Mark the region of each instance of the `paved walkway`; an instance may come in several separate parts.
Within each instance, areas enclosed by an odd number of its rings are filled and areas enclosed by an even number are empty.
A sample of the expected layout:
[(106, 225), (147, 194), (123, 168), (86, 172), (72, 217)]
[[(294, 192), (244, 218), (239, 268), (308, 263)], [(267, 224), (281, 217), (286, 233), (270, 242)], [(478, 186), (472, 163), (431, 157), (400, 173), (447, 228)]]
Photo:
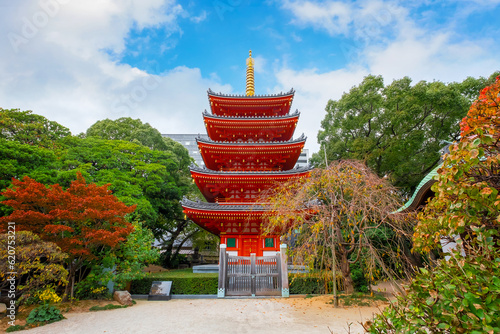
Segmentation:
[(104, 311), (80, 313), (70, 313), (65, 315), (67, 319), (38, 328), (19, 333), (82, 334), (103, 333), (110, 334), (141, 333), (215, 333), (220, 334), (229, 333), (233, 334), (248, 333), (326, 333), (336, 333), (343, 334), (348, 333), (348, 324), (352, 323), (349, 333), (365, 333), (358, 321), (364, 322), (372, 318), (373, 313), (378, 313), (377, 307), (348, 308), (335, 309), (332, 305), (326, 304), (324, 299), (317, 298), (263, 299), (207, 299), (203, 300), (185, 299), (176, 299), (168, 301), (150, 301), (138, 300), (136, 305), (128, 308)]

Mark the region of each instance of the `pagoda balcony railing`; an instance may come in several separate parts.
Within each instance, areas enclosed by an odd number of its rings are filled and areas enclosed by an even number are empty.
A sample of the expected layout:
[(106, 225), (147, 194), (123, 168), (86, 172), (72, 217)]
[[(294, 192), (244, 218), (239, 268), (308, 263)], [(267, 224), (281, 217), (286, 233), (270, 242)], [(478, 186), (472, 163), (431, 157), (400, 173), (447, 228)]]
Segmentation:
[(208, 144), (220, 145), (222, 144), (226, 145), (243, 146), (252, 146), (273, 145), (275, 144), (280, 145), (284, 145), (293, 144), (301, 142), (305, 142), (307, 138), (304, 134), (301, 134), (301, 136), (297, 138), (289, 140), (290, 141), (275, 141), (253, 142), (242, 142), (220, 141), (215, 141), (210, 139), (202, 138), (201, 136), (196, 138), (197, 143), (198, 142), (202, 142)]
[(190, 171), (195, 172), (212, 175), (242, 175), (246, 176), (251, 175), (261, 175), (265, 176), (270, 175), (290, 175), (308, 172), (313, 168), (309, 166), (298, 166), (292, 169), (288, 170), (249, 170), (226, 170), (222, 171), (212, 170), (205, 167), (201, 167), (191, 164), (190, 167)]
[(249, 96), (245, 95), (229, 94), (225, 94), (220, 92), (216, 93), (209, 88), (207, 92), (208, 95), (231, 98), (242, 98), (249, 99), (264, 98), (283, 97), (287, 96), (294, 95), (295, 91), (292, 87), (289, 92), (285, 92), (285, 93), (281, 92), (276, 94), (264, 95), (255, 95)]

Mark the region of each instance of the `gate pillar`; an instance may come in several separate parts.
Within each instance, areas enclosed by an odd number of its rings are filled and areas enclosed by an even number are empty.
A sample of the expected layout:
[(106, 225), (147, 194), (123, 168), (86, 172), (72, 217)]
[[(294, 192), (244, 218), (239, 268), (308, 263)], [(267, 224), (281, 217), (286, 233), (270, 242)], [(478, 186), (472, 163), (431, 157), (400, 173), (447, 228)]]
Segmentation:
[(286, 252), (287, 248), (286, 244), (280, 244), (280, 254), (281, 260), (280, 258), (281, 270), (281, 279), (282, 297), (288, 298), (289, 296), (289, 291), (288, 270), (288, 263), (287, 256)]
[(227, 261), (226, 244), (220, 244), (219, 266), (218, 287), (218, 292), (217, 297), (220, 298), (224, 298), (225, 296), (226, 284), (227, 265)]

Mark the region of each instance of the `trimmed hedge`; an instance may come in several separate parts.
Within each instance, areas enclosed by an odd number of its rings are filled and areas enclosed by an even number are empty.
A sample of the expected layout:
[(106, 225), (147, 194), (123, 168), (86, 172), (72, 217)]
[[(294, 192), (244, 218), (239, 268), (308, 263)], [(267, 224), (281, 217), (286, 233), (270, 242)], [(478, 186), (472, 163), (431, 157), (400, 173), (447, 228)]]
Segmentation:
[[(188, 295), (207, 294), (217, 294), (218, 284), (218, 276), (211, 277), (203, 276), (198, 277), (148, 277), (138, 280), (131, 281), (131, 294), (149, 294), (152, 282), (163, 280), (172, 281), (172, 294), (184, 294)], [(290, 294), (320, 294), (331, 293), (333, 285), (331, 279), (305, 274), (289, 274)], [(342, 291), (342, 286), (338, 283), (338, 290)]]
[[(333, 289), (333, 282), (331, 277), (322, 277), (317, 275), (311, 274), (289, 274), (289, 280), (290, 294), (323, 294), (332, 293)], [(337, 291), (343, 291), (343, 279), (339, 277), (337, 281)]]
[(206, 294), (217, 294), (218, 284), (218, 277), (170, 277), (166, 278), (152, 277), (148, 277), (138, 280), (131, 281), (131, 294), (149, 294), (151, 286), (153, 281), (172, 281), (172, 287), (171, 294), (185, 294), (189, 295)]

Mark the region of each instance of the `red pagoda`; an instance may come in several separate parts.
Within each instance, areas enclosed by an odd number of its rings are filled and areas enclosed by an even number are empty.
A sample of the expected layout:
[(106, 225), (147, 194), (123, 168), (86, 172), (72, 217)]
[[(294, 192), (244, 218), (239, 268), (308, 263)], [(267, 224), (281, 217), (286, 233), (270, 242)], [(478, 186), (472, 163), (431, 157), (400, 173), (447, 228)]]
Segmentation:
[(308, 167), (294, 168), (306, 141), (303, 135), (296, 139), (292, 139), (299, 116), (299, 112), (289, 113), (295, 91), (282, 94), (259, 96), (254, 95), (253, 60), (251, 54), (247, 60), (247, 76), (246, 95), (226, 95), (207, 90), (211, 113), (204, 111), (203, 116), (209, 139), (197, 138), (197, 144), (207, 168), (191, 167), (191, 175), (207, 202), (195, 202), (185, 199), (181, 203), (188, 218), (206, 230), (219, 236), (221, 244), (225, 244), (228, 254), (242, 256), (253, 254), (257, 256), (275, 255), (280, 249), (278, 235), (262, 235), (262, 217), (265, 212), (264, 206), (256, 205), (261, 192), (281, 182), (307, 177), (310, 171)]

